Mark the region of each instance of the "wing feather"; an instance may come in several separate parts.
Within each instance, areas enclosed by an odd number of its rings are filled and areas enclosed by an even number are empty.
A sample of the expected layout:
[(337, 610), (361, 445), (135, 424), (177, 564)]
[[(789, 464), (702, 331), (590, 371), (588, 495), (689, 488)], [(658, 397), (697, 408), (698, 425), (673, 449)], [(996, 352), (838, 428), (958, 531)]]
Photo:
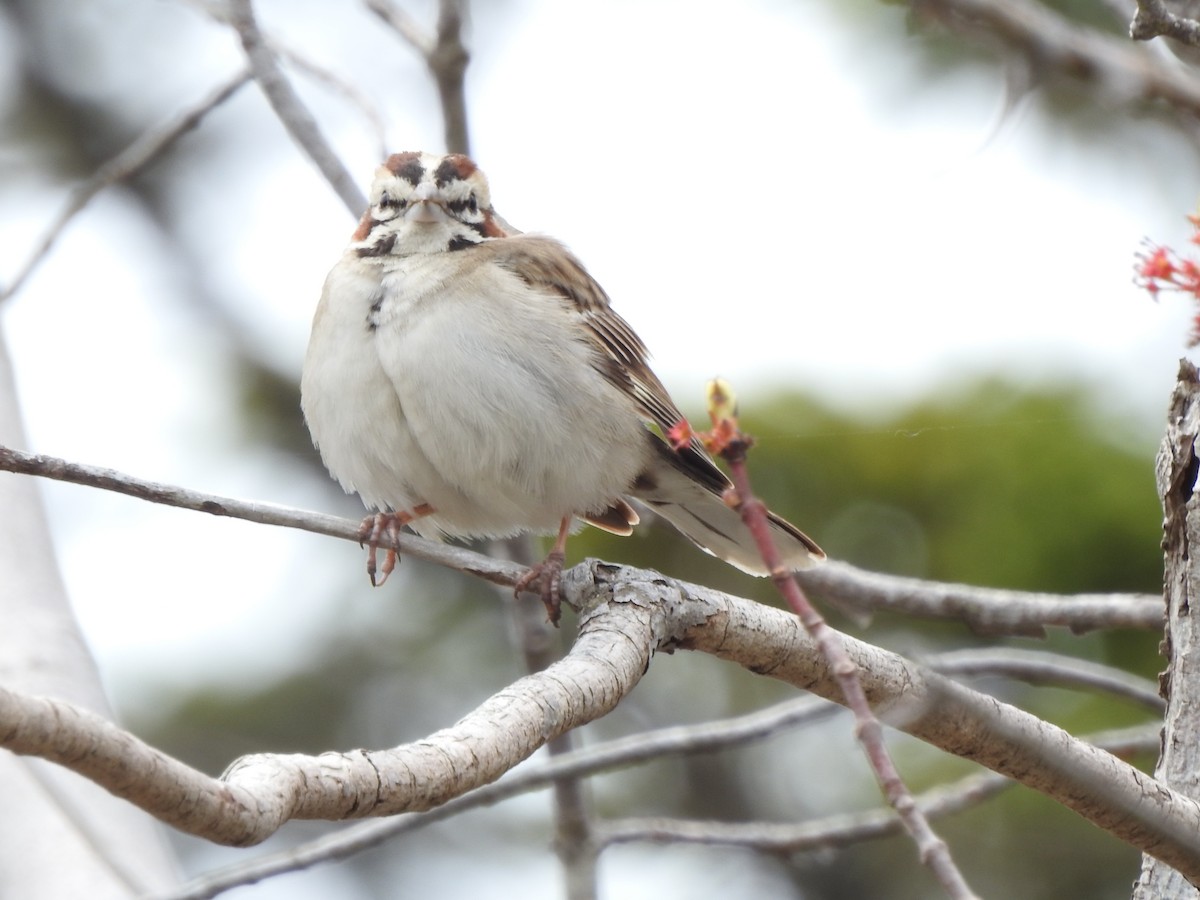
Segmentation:
[[(631, 398), (644, 419), (658, 428), (660, 441), (668, 430), (685, 419), (648, 363), (649, 351), (626, 321), (613, 310), (608, 296), (575, 256), (555, 239), (537, 235), (522, 234), (488, 242), (478, 247), (494, 254), (497, 263), (515, 274), (532, 287), (557, 295), (580, 317), (583, 333), (595, 345), (595, 367), (607, 380)], [(690, 445), (675, 455), (678, 468), (693, 473), (702, 484), (718, 494), (730, 485), (728, 480), (697, 440), (693, 439)]]

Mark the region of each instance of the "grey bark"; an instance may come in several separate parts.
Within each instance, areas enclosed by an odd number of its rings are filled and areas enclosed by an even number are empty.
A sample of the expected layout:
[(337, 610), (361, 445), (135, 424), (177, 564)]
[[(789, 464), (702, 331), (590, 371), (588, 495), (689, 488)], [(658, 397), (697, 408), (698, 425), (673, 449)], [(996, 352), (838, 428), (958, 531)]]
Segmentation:
[[(1200, 552), (1200, 496), (1196, 490), (1200, 459), (1197, 454), (1197, 440), (1200, 433), (1200, 372), (1186, 360), (1182, 362), (1167, 418), (1166, 432), (1156, 460), (1156, 481), (1164, 512), (1164, 593), (1167, 605), (1167, 620), (1161, 648), (1168, 668), (1160, 675), (1160, 690), (1167, 704), (1156, 778), (1183, 794), (1200, 799), (1200, 629), (1190, 627), (1198, 621), (1191, 618), (1190, 597), (1198, 591), (1200, 573), (1191, 565), (1193, 546)], [(1200, 892), (1176, 870), (1146, 855), (1132, 896), (1134, 900), (1191, 899), (1200, 898)]]

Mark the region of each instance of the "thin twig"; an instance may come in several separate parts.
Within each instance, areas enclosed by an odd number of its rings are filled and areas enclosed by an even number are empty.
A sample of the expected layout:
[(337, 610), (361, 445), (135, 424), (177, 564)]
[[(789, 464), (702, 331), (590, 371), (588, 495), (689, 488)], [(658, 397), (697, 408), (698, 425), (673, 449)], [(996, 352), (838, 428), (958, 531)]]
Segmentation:
[[(688, 843), (742, 847), (770, 853), (793, 853), (840, 848), (901, 833), (905, 828), (892, 808), (886, 807), (863, 812), (833, 816), (802, 823), (704, 821), (663, 817), (630, 817), (599, 824), (596, 837), (607, 846), (631, 843)], [(1003, 776), (989, 771), (968, 776), (950, 785), (936, 787), (917, 796), (914, 800), (925, 816), (932, 819), (947, 816), (981, 804), (1015, 783)]]
[(386, 134), (387, 128), (381, 112), (376, 104), (354, 85), (295, 50), (282, 44), (277, 39), (271, 38), (269, 43), (272, 48), (294, 66), (342, 95), (360, 111), (369, 124), (377, 143), (376, 150), (381, 161), (387, 156), (388, 148)]
[[(0, 445), (0, 470), (54, 479), (112, 491), (167, 505), (357, 541), (358, 523), (327, 515), (258, 502), (240, 500), (158, 483), (105, 468), (70, 462), (53, 456), (31, 454)], [(1094, 595), (1084, 606), (1071, 606), (1075, 598), (955, 585), (951, 587), (957, 608), (962, 609), (962, 618), (971, 621), (973, 607), (993, 608), (1003, 599), (1028, 610), (1025, 626), (1037, 623), (1036, 615), (1046, 615), (1045, 624), (1069, 624), (1076, 630), (1115, 627), (1134, 618), (1129, 609), (1146, 605), (1142, 595)], [(491, 558), (462, 548), (429, 541), (405, 533), (398, 548), (406, 554), (475, 575), (496, 584), (512, 586), (525, 569), (515, 563)], [(809, 572), (834, 567), (838, 568), (839, 595), (856, 601), (871, 594), (914, 596), (916, 580), (860, 570), (831, 561)], [(1064, 622), (1060, 607), (1073, 610), (1078, 620)], [(932, 582), (921, 582), (935, 592), (941, 586)], [(387, 547), (386, 537), (380, 547)]]
[(255, 78), (276, 115), (296, 143), (316, 166), (354, 217), (358, 219), (367, 205), (367, 199), (327, 142), (317, 123), (282, 72), (255, 19), (251, 0), (229, 0), (228, 22), (236, 30)]
[[(655, 818), (625, 818), (597, 826), (597, 838), (607, 846), (618, 843), (645, 842), (695, 843), (747, 847), (763, 852), (792, 853), (843, 847), (896, 834), (904, 829), (893, 808), (882, 808), (858, 813), (833, 816), (804, 823), (738, 823)], [(928, 818), (938, 818), (960, 812), (984, 802), (1016, 782), (991, 771), (967, 776), (954, 783), (933, 788), (917, 796), (914, 801)], [(1104, 732), (1084, 739), (1119, 756), (1154, 751), (1158, 743), (1158, 725)]]
[(446, 146), (449, 151), (470, 155), (471, 151), (467, 121), (465, 94), (465, 72), (470, 58), (461, 38), (465, 6), (463, 0), (440, 0), (436, 44), (426, 61), (437, 86), (443, 117)]
[(1028, 0), (911, 0), (911, 5), (919, 15), (934, 17), (954, 32), (980, 34), (989, 39), (997, 38), (1026, 57), (1038, 73), (1049, 72), (1090, 82), (1123, 101), (1161, 100), (1193, 115), (1200, 115), (1200, 82), (1188, 72), (1114, 36), (1072, 21), (1045, 4)]
[(1046, 626), (1063, 626), (1075, 633), (1122, 628), (1160, 631), (1164, 625), (1165, 607), (1161, 594), (1087, 594), (1065, 595), (980, 587), (869, 572), (840, 561), (831, 561), (795, 574), (807, 590), (832, 596), (851, 609), (888, 610), (919, 617), (962, 621), (978, 634), (1044, 637)]
[(1166, 705), (1155, 682), (1116, 668), (1060, 654), (1016, 648), (992, 648), (963, 650), (941, 653), (922, 661), (936, 671), (953, 676), (1001, 675), (1033, 683), (1045, 683), (1074, 688), (1095, 689), (1130, 700), (1161, 716)]
[[(0, 470), (49, 478), (112, 491), (148, 501), (214, 515), (291, 528), (357, 542), (360, 523), (326, 514), (289, 508), (267, 503), (239, 500), (145, 480), (109, 469), (73, 463), (50, 456), (30, 454), (0, 446)], [(497, 584), (513, 586), (526, 570), (515, 563), (491, 558), (464, 548), (439, 543), (404, 534), (395, 547), (407, 555), (459, 570)], [(380, 542), (381, 547), (389, 547), (389, 539), (385, 536)]]
[(465, 16), (465, 5), (462, 0), (440, 0), (436, 36), (432, 37), (426, 34), (409, 15), (389, 0), (364, 0), (366, 6), (420, 54), (435, 82), (443, 115), (444, 137), (447, 151), (471, 155), (465, 96), (465, 73), (470, 56), (462, 40), (462, 32)]
[(107, 187), (130, 178), (166, 151), (181, 137), (196, 127), (206, 115), (225, 101), (251, 78), (249, 69), (243, 69), (219, 85), (198, 103), (186, 110), (173, 121), (162, 127), (146, 131), (120, 153), (100, 166), (94, 174), (72, 190), (67, 203), (45, 231), (32, 252), (7, 286), (0, 290), (0, 304), (18, 291), (47, 254), (68, 223)]
[(736, 403), (727, 385), (719, 379), (710, 383), (708, 405), (714, 428), (714, 448), (729, 465), (735, 493), (726, 500), (738, 511), (752, 535), (773, 582), (804, 628), (817, 643), (855, 719), (856, 735), (889, 804), (896, 812), (916, 844), (921, 861), (930, 868), (948, 895), (956, 900), (970, 900), (976, 896), (955, 864), (945, 842), (935, 833), (901, 777), (884, 743), (882, 725), (872, 710), (858, 673), (858, 668), (848, 655), (838, 633), (832, 629), (808, 599), (782, 557), (771, 535), (766, 506), (753, 494), (745, 458), (752, 441), (740, 431), (735, 415)]
[[(552, 797), (554, 826), (553, 847), (562, 867), (568, 900), (593, 900), (596, 896), (596, 852), (591, 836), (591, 816), (583, 778), (563, 777), (553, 783)], [(520, 593), (498, 586), (510, 616), (516, 643), (520, 649), (527, 673), (545, 670), (562, 656), (562, 632), (547, 621), (544, 606), (540, 599), (527, 592)], [(531, 536), (524, 534), (507, 540), (493, 542), (493, 550), (514, 561), (527, 566), (536, 561)], [(547, 743), (546, 749), (552, 760), (571, 755), (576, 749), (575, 732), (567, 732)]]

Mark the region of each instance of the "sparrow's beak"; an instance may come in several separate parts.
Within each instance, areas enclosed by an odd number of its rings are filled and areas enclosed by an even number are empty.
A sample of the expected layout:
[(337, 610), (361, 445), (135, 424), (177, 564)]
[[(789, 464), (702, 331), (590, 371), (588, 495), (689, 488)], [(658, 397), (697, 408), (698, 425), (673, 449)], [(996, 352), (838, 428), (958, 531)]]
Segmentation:
[(450, 221), (450, 217), (437, 197), (437, 187), (428, 183), (423, 183), (414, 191), (410, 205), (405, 215), (407, 221), (417, 223), (444, 223)]

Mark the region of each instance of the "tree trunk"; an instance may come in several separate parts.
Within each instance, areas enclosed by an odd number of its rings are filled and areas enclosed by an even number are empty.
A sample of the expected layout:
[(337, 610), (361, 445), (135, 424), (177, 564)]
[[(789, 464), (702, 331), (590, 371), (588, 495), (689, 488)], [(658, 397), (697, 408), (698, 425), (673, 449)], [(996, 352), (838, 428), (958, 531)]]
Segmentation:
[[(1167, 605), (1167, 624), (1161, 648), (1168, 665), (1160, 677), (1160, 689), (1168, 705), (1162, 733), (1162, 747), (1155, 776), (1170, 787), (1188, 796), (1200, 798), (1200, 628), (1194, 630), (1189, 600), (1200, 584), (1200, 574), (1192, 565), (1192, 546), (1200, 553), (1200, 496), (1196, 492), (1198, 471), (1197, 440), (1200, 433), (1200, 372), (1186, 360), (1181, 361), (1177, 384), (1171, 400), (1166, 431), (1156, 462), (1156, 483), (1164, 511), (1164, 594)], [(1141, 873), (1132, 895), (1135, 900), (1158, 900), (1162, 898), (1197, 900), (1200, 892), (1174, 870), (1152, 858), (1144, 856)]]
[[(177, 878), (161, 827), (145, 814), (73, 772), (38, 759), (4, 753), (0, 755), (0, 784), (4, 787), (0, 809), (0, 897), (66, 900), (80, 897), (119, 900), (171, 885)], [(111, 718), (95, 664), (77, 627), (58, 570), (36, 480), (0, 474), (0, 683), (16, 691), (55, 696)], [(14, 382), (2, 331), (0, 331), (0, 445), (25, 447)]]

